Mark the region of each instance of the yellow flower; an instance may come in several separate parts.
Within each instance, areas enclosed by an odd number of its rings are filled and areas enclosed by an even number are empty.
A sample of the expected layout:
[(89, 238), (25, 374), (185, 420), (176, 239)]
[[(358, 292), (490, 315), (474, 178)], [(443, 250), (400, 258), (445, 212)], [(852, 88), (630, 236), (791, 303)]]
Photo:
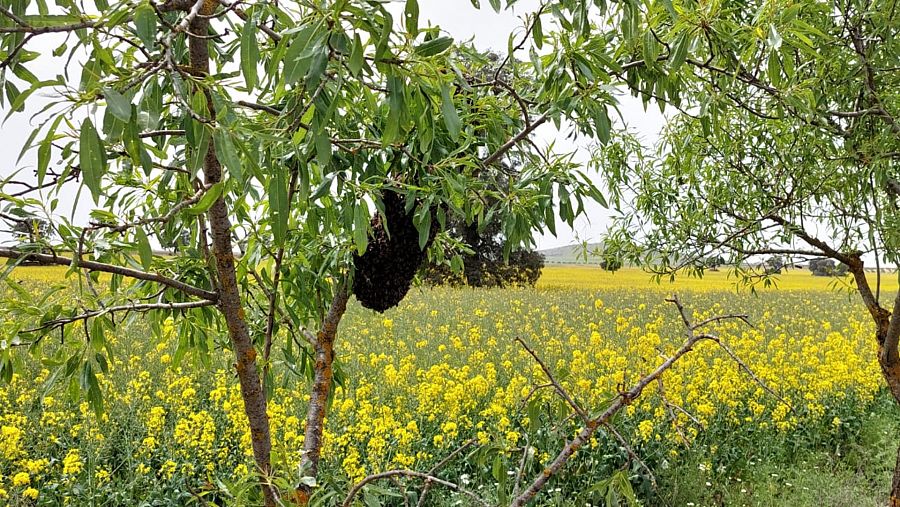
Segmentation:
[(641, 439), (645, 441), (649, 440), (652, 436), (654, 432), (654, 425), (652, 421), (645, 419), (639, 423), (638, 428), (638, 434)]
[(111, 475), (107, 470), (103, 469), (99, 469), (95, 474), (95, 479), (99, 484), (103, 484), (109, 482)]
[(77, 475), (83, 468), (83, 464), (80, 456), (79, 451), (76, 447), (75, 449), (70, 449), (63, 460), (63, 474), (68, 475)]
[(32, 500), (36, 500), (38, 498), (39, 494), (38, 490), (34, 488), (30, 487), (23, 491), (23, 496)]
[(21, 486), (30, 484), (30, 475), (26, 472), (19, 472), (13, 476), (13, 480), (12, 481), (14, 486)]
[(9, 460), (15, 459), (21, 451), (21, 447), (20, 446), (23, 432), (14, 426), (3, 425), (0, 429), (0, 453)]
[(171, 479), (175, 472), (177, 468), (177, 464), (172, 460), (168, 460), (160, 467), (159, 474), (164, 475), (167, 479)]

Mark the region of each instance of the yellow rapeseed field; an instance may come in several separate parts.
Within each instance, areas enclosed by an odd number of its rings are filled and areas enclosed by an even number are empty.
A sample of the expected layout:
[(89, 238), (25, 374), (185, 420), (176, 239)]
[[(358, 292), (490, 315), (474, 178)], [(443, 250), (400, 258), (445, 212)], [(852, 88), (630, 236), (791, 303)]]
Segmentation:
[[(869, 319), (853, 295), (828, 290), (828, 281), (800, 271), (783, 276), (785, 291), (735, 292), (724, 273), (710, 273), (702, 281), (683, 280), (674, 285), (649, 283), (647, 274), (630, 269), (611, 274), (584, 267), (548, 267), (536, 289), (414, 289), (400, 307), (380, 315), (353, 305), (343, 323), (336, 348), (341, 381), (327, 417), (322, 490), (342, 491), (367, 474), (391, 468), (426, 470), (467, 439), (475, 439), (481, 447), (446, 473), (490, 490), (517, 464), (524, 448), (532, 449), (534, 471), (539, 469), (579, 427), (549, 390), (539, 390), (530, 403), (522, 403), (533, 387), (547, 382), (543, 372), (513, 338), (520, 337), (532, 346), (582, 405), (597, 411), (683, 343), (683, 330), (674, 307), (663, 298), (677, 289), (696, 320), (723, 313), (748, 313), (753, 327), (732, 320), (710, 327), (779, 397), (770, 395), (712, 343), (701, 344), (613, 423), (651, 465), (674, 461), (690, 448), (702, 446), (712, 469), (764, 451), (753, 444), (796, 438), (798, 432), (824, 441), (841, 433), (881, 390)], [(77, 382), (46, 393), (42, 386), (57, 366), (22, 353), (23, 372), (0, 388), (0, 497), (14, 504), (86, 504), (91, 499), (118, 504), (157, 499), (160, 505), (185, 503), (200, 496), (233, 504), (254, 490), (249, 432), (243, 414), (239, 389), (226, 352), (217, 351), (212, 366), (206, 367), (189, 352), (179, 363), (177, 322), (167, 321), (158, 340), (140, 319), (108, 336), (115, 354), (108, 374), (101, 378), (107, 411), (99, 419), (79, 397)], [(295, 473), (303, 438), (307, 383), (301, 362), (285, 359), (302, 355), (281, 335), (274, 348), (276, 379), (269, 406), (277, 468), (285, 475)], [(628, 456), (602, 432), (578, 455), (558, 483), (561, 490), (583, 491), (621, 467)], [(23, 268), (12, 275), (36, 287), (59, 279), (63, 269)], [(484, 454), (499, 465), (478, 466)]]

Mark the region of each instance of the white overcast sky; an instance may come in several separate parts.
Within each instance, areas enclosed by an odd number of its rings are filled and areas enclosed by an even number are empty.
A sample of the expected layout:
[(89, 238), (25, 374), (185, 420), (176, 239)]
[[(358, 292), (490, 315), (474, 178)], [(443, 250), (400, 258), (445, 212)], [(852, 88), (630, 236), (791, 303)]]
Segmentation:
[[(481, 10), (475, 9), (469, 0), (420, 0), (420, 26), (436, 25), (458, 40), (472, 40), (480, 50), (492, 49), (505, 54), (509, 34), (515, 31), (521, 32), (523, 23), (521, 17), (537, 8), (539, 2), (535, 0), (520, 0), (513, 9), (495, 13), (484, 0)], [(0, 175), (7, 177), (13, 170), (22, 169), (23, 176), (32, 174), (35, 157), (33, 151), (16, 164), (19, 151), (34, 127), (30, 117), (44, 106), (38, 97), (32, 97), (31, 104), (25, 112), (12, 115), (0, 128)], [(608, 213), (599, 206), (594, 204), (587, 207), (587, 215), (576, 222), (574, 230), (561, 224), (556, 225), (558, 236), (544, 235), (535, 237), (539, 249), (568, 245), (579, 240), (592, 241), (598, 239), (608, 226)], [(620, 98), (620, 108), (628, 128), (636, 131), (648, 146), (655, 142), (665, 120), (653, 104), (646, 112), (641, 101), (623, 93)], [(587, 149), (564, 140), (564, 135), (551, 126), (544, 126), (535, 133), (537, 144), (542, 145), (555, 141), (557, 149), (576, 152), (576, 160), (585, 161), (588, 155)], [(64, 59), (42, 57), (40, 62), (33, 62), (28, 68), (43, 79), (51, 78), (62, 71)], [(34, 39), (27, 47), (46, 55), (64, 39), (60, 36), (46, 35)], [(62, 197), (58, 211), (67, 214), (76, 198), (73, 192)], [(402, 11), (404, 3), (400, 1), (391, 8), (398, 13)], [(69, 79), (78, 80), (77, 69), (73, 69)], [(76, 217), (83, 215), (84, 206), (80, 206)], [(8, 108), (2, 112), (4, 117), (8, 112)]]

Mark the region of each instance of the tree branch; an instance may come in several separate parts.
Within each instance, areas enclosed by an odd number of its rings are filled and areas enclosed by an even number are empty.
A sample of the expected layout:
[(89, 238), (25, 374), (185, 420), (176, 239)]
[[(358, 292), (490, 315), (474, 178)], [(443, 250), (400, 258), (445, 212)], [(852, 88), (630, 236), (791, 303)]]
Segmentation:
[(141, 313), (156, 310), (182, 310), (198, 308), (216, 305), (216, 301), (210, 300), (199, 300), (201, 301), (161, 303), (134, 303), (126, 305), (113, 306), (89, 311), (70, 317), (61, 318), (45, 322), (41, 326), (23, 331), (25, 333), (29, 333), (43, 331), (51, 331), (57, 328), (62, 327), (71, 323), (107, 314), (113, 314), (119, 312), (139, 312)]
[(484, 507), (488, 507), (490, 505), (481, 499), (474, 493), (463, 488), (457, 484), (435, 477), (425, 473), (409, 470), (391, 470), (380, 473), (370, 475), (354, 485), (342, 503), (342, 507), (349, 507), (353, 499), (366, 484), (383, 479), (400, 476), (420, 478), (435, 484), (439, 484), (459, 493), (466, 495), (475, 503)]
[(75, 259), (49, 254), (25, 252), (10, 248), (0, 248), (0, 257), (22, 261), (30, 259), (47, 264), (70, 266), (74, 265), (88, 270), (115, 274), (136, 279), (158, 283), (194, 296), (214, 301), (218, 301), (219, 294), (205, 290), (157, 273), (147, 272), (115, 265), (80, 259), (76, 263)]

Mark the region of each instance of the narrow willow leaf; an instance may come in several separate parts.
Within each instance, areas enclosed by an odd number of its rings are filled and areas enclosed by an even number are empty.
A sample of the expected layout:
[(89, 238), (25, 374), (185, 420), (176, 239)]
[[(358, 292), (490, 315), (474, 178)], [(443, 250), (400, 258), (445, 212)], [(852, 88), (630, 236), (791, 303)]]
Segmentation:
[(131, 117), (131, 105), (128, 99), (118, 92), (110, 88), (106, 88), (102, 91), (107, 102), (107, 106), (113, 115), (124, 122), (128, 122)]
[(439, 37), (422, 43), (415, 47), (414, 52), (423, 57), (435, 56), (447, 50), (453, 43), (454, 38), (445, 36), (443, 37)]
[(195, 205), (186, 209), (185, 213), (189, 215), (198, 215), (207, 211), (222, 194), (224, 186), (224, 182), (220, 182), (213, 184)]
[(152, 7), (146, 4), (142, 4), (135, 9), (134, 20), (137, 34), (143, 44), (149, 49), (154, 49), (156, 43), (155, 38), (157, 31), (157, 17)]
[(358, 255), (363, 255), (367, 249), (368, 243), (369, 212), (367, 202), (363, 199), (359, 199), (354, 212), (353, 231), (354, 241)]
[(269, 209), (271, 217), (271, 226), (276, 246), (280, 246), (284, 244), (288, 223), (289, 211), (287, 180), (284, 174), (288, 171), (277, 167), (269, 180), (268, 190), (269, 198)]
[(411, 38), (415, 38), (418, 33), (419, 6), (417, 0), (407, 0), (404, 15), (407, 33)]
[(382, 141), (386, 144), (392, 143), (399, 136), (401, 119), (405, 105), (404, 90), (405, 87), (402, 78), (395, 76), (390, 76), (387, 80), (389, 107), (388, 115), (383, 133)]
[(358, 76), (364, 64), (364, 48), (359, 34), (355, 34), (353, 47), (351, 51), (350, 57), (348, 62), (348, 66), (353, 76)]
[(79, 165), (85, 184), (89, 189), (93, 197), (95, 204), (98, 204), (101, 190), (101, 181), (106, 171), (106, 157), (104, 148), (96, 129), (88, 117), (83, 123), (79, 137)]
[(243, 176), (240, 158), (234, 145), (230, 134), (221, 129), (214, 130), (214, 141), (217, 155), (225, 166), (232, 178), (239, 182), (243, 183)]
[(782, 42), (782, 38), (774, 24), (769, 26), (768, 39), (768, 43), (770, 47), (774, 50), (778, 50), (781, 46)]
[(248, 90), (254, 89), (257, 83), (257, 71), (259, 56), (259, 49), (256, 35), (257, 31), (256, 21), (252, 18), (244, 24), (240, 42), (240, 64), (245, 83)]
[(442, 114), (445, 126), (446, 126), (452, 140), (457, 142), (461, 129), (461, 122), (451, 96), (449, 87), (447, 84), (443, 84), (441, 89), (442, 99)]
[(137, 241), (138, 252), (141, 260), (142, 265), (145, 270), (150, 268), (152, 265), (152, 259), (153, 259), (151, 246), (147, 236), (142, 227), (137, 227), (135, 230), (135, 237)]
[(322, 132), (316, 135), (315, 140), (316, 159), (320, 167), (327, 167), (331, 160), (332, 154), (332, 146), (330, 137), (326, 132)]
[(536, 15), (533, 25), (532, 32), (533, 39), (536, 46), (539, 50), (543, 47), (544, 37), (542, 29), (542, 24), (540, 15)]
[(676, 40), (668, 61), (669, 68), (673, 71), (678, 70), (685, 61), (687, 56), (688, 50), (692, 42), (691, 38), (687, 32), (683, 32)]

